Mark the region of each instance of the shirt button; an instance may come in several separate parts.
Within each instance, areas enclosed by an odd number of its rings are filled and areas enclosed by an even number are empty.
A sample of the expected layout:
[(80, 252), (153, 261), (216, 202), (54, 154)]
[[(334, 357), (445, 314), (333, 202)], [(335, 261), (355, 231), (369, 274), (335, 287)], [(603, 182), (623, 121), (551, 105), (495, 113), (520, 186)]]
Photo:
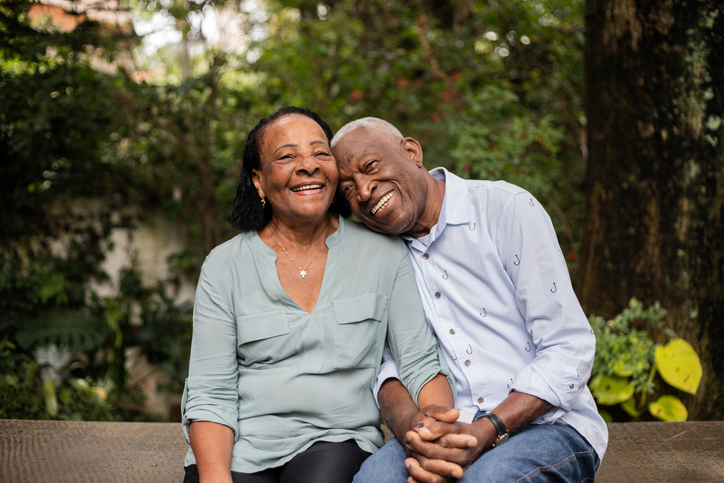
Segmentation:
[(483, 397), (479, 397), (477, 400), (478, 403), (480, 404), (484, 402), (484, 398)]
[(429, 255), (430, 254), (426, 253), (421, 257), (425, 260), (428, 260), (429, 259)]
[(469, 367), (471, 365), (471, 361), (469, 360), (465, 360), (464, 364)]
[(569, 387), (569, 389), (573, 389), (574, 388), (574, 384), (570, 384)]
[(449, 332), (450, 334), (454, 335), (456, 333), (454, 329), (450, 329)]
[(441, 293), (439, 292), (435, 292), (434, 296), (437, 298), (440, 298), (441, 297)]

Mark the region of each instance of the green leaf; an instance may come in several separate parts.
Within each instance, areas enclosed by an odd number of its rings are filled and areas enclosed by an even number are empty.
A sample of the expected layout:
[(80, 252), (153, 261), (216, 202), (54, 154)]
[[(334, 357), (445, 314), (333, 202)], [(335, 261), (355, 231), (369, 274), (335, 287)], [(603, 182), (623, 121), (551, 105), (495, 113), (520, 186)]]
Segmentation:
[(589, 385), (596, 399), (600, 404), (609, 405), (614, 405), (625, 401), (632, 397), (634, 393), (634, 386), (629, 382), (627, 378), (599, 374), (590, 381)]
[(657, 369), (664, 380), (670, 385), (676, 388), (691, 394), (695, 394), (698, 388), (702, 375), (702, 368), (699, 357), (690, 344), (682, 339), (673, 339), (665, 346), (657, 348), (655, 352), (655, 357), (657, 365)]
[(664, 421), (677, 421), (679, 422), (686, 421), (688, 417), (688, 413), (686, 408), (682, 402), (677, 398), (673, 396), (668, 395), (661, 397), (656, 401), (649, 404), (649, 412), (655, 417)]
[(614, 365), (613, 372), (616, 375), (622, 377), (630, 377), (634, 371), (634, 367), (630, 364), (628, 364), (622, 360), (618, 360)]
[(636, 408), (635, 397), (632, 397), (625, 401), (621, 403), (621, 407), (623, 408), (625, 412), (634, 418), (637, 418), (643, 413)]
[(613, 422), (613, 418), (609, 412), (601, 409), (601, 410), (598, 411), (603, 420), (607, 423), (609, 423)]
[(99, 347), (108, 336), (108, 331), (104, 325), (86, 315), (80, 311), (65, 311), (60, 310), (49, 312), (43, 316), (32, 320), (25, 324), (17, 333), (17, 339), (21, 346), (26, 349), (35, 346), (41, 346), (56, 345), (60, 347), (68, 347), (71, 352), (90, 351)]

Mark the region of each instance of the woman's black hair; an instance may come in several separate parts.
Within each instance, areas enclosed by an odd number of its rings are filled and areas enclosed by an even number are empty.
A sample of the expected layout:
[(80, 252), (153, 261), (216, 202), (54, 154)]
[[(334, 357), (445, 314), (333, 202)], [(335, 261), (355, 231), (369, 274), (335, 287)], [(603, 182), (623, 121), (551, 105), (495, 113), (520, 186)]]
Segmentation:
[[(261, 200), (252, 179), (252, 171), (260, 168), (260, 144), (265, 127), (277, 119), (286, 115), (299, 114), (309, 117), (321, 127), (330, 143), (333, 136), (331, 128), (313, 111), (299, 107), (290, 106), (279, 109), (269, 116), (260, 120), (258, 124), (249, 133), (243, 153), (239, 181), (234, 202), (233, 210), (229, 220), (232, 226), (241, 231), (259, 230), (272, 220), (272, 208), (269, 202), (262, 209)], [(350, 216), (349, 208), (344, 201), (340, 202), (335, 199), (329, 210), (344, 216)]]

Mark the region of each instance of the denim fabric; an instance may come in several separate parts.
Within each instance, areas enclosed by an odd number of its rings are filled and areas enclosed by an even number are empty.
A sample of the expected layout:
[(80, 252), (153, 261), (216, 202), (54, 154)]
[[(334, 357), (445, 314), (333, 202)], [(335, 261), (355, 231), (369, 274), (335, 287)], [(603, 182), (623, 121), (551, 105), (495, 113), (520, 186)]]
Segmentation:
[[(503, 444), (486, 452), (472, 465), (465, 471), (463, 477), (456, 481), (462, 483), (548, 482), (593, 482), (600, 463), (597, 455), (589, 443), (572, 427), (563, 423), (540, 425), (532, 424), (515, 433)], [(354, 479), (354, 483), (406, 483), (409, 474), (404, 464), (406, 456), (404, 448), (396, 439), (392, 439), (380, 450), (367, 459)]]

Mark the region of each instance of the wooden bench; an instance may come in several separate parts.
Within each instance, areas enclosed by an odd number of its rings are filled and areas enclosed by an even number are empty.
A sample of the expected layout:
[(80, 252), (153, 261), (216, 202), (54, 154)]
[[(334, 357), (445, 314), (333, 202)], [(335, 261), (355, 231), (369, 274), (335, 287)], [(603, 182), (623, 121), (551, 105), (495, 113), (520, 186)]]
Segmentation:
[[(16, 483), (29, 482), (137, 482), (142, 483), (181, 482), (183, 478), (183, 462), (187, 447), (182, 438), (180, 423), (126, 423), (0, 420), (0, 481)], [(610, 439), (609, 446), (596, 481), (617, 483), (628, 482), (724, 482), (724, 422), (691, 422), (677, 423), (650, 422), (646, 423), (609, 423)]]

